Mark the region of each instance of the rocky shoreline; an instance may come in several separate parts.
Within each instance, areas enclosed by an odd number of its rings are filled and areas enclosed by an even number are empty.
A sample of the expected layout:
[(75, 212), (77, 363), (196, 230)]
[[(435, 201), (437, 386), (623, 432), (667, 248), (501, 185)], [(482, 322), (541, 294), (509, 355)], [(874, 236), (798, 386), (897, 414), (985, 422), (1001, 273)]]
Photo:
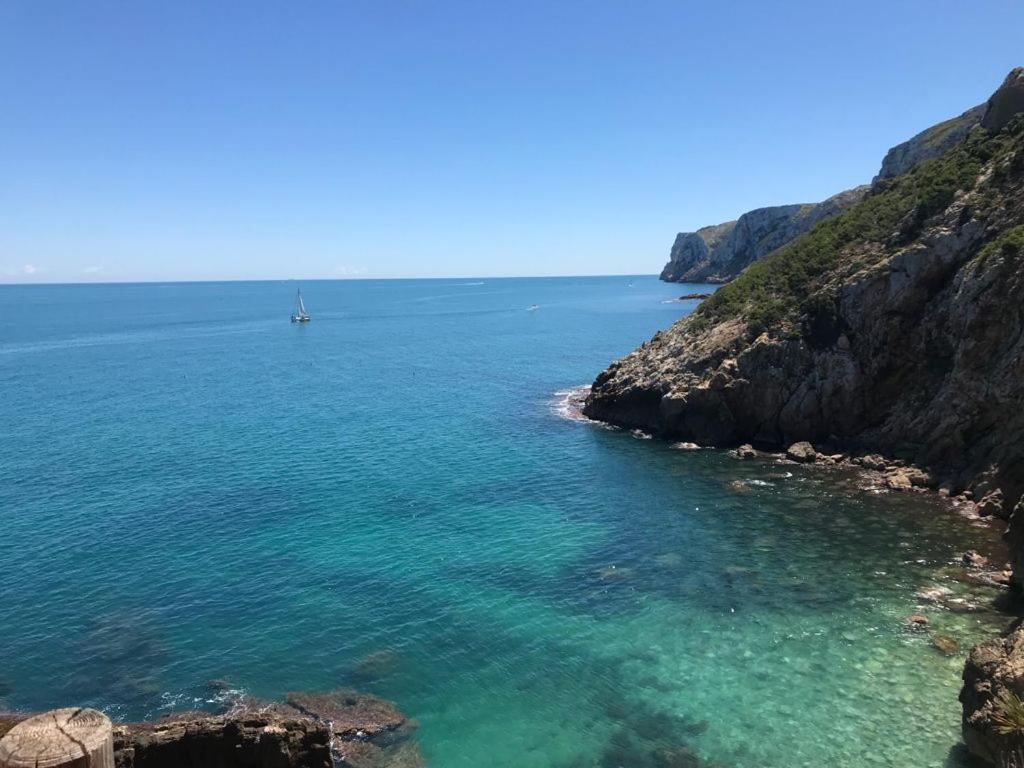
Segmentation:
[[(739, 457), (756, 457), (758, 447), (784, 453), (789, 461), (827, 466), (851, 465), (874, 473), (887, 490), (939, 493), (970, 517), (1006, 520), (1012, 575), (1002, 569), (979, 577), (1024, 588), (1024, 317), (1020, 312), (1024, 288), (1024, 70), (1017, 67), (987, 101), (978, 125), (939, 126), (943, 152), (903, 152), (859, 201), (749, 267), (683, 319), (598, 375), (582, 410), (591, 419), (675, 441), (682, 447), (705, 445), (734, 449)], [(1020, 630), (973, 651), (964, 674), (964, 739), (971, 752), (983, 760), (1015, 766), (1024, 762), (1024, 665)], [(962, 117), (970, 123), (978, 116), (974, 109)]]
[[(244, 696), (235, 697), (224, 713), (178, 712), (147, 722), (116, 724), (114, 730), (114, 757), (117, 768), (182, 768), (186, 766), (229, 768), (422, 768), (426, 764), (416, 742), (411, 738), (417, 725), (387, 700), (346, 688), (325, 693), (289, 693), (281, 702), (267, 702)], [(0, 737), (29, 714), (0, 713)]]

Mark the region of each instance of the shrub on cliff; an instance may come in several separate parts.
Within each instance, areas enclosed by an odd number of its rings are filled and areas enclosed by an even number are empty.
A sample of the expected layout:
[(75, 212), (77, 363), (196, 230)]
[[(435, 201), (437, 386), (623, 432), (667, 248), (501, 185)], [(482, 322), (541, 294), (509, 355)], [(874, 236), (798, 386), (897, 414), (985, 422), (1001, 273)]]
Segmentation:
[[(940, 157), (919, 164), (912, 171), (876, 188), (867, 198), (840, 215), (816, 225), (808, 234), (752, 265), (734, 281), (722, 287), (695, 312), (691, 324), (698, 329), (735, 317), (743, 318), (754, 332), (779, 324), (795, 324), (800, 315), (812, 310), (822, 311), (833, 296), (815, 294), (822, 290), (829, 277), (846, 275), (871, 262), (871, 243), (899, 246), (916, 238), (930, 218), (946, 210), (958, 192), (992, 181), (978, 179), (983, 165), (994, 158), (1003, 160), (997, 167), (1018, 165), (1024, 157), (1024, 118), (1019, 118), (994, 137), (981, 128), (975, 129), (964, 142)], [(974, 216), (984, 217), (987, 211), (975, 209)]]

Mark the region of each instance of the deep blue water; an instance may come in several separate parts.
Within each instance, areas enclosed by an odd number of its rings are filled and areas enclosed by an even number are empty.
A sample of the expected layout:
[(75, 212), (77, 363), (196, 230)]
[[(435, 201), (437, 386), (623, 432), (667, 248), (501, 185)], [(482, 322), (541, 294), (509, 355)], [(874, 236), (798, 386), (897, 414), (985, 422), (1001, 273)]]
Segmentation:
[[(768, 462), (737, 462), (722, 451), (681, 452), (659, 442), (566, 419), (558, 413), (559, 392), (590, 381), (605, 366), (693, 307), (664, 301), (697, 287), (618, 278), (308, 282), (302, 286), (314, 322), (302, 327), (287, 322), (296, 284), (286, 282), (0, 287), (0, 702), (23, 710), (80, 703), (131, 719), (203, 704), (208, 680), (222, 677), (260, 697), (350, 684), (391, 698), (421, 723), (417, 736), (431, 764), (443, 768), (649, 765), (655, 748), (685, 742), (704, 757), (740, 767), (945, 765), (957, 741), (960, 656), (945, 657), (902, 627), (903, 616), (922, 609), (913, 592), (936, 582), (963, 591), (948, 567), (963, 548), (991, 548), (992, 532), (968, 524), (931, 500), (862, 489), (852, 478)], [(967, 645), (993, 631), (984, 618), (926, 608), (935, 627)]]

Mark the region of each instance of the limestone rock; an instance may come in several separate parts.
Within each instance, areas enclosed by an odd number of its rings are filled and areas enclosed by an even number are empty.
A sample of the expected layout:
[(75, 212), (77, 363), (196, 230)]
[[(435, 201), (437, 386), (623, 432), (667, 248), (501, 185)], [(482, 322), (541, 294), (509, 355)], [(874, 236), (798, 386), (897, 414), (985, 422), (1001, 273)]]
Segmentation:
[[(793, 243), (767, 257), (772, 267), (724, 286), (689, 315), (598, 375), (586, 400), (584, 415), (623, 427), (708, 446), (732, 446), (747, 443), (783, 448), (804, 441), (864, 453), (860, 465), (900, 476), (892, 482), (901, 487), (931, 487), (942, 477), (950, 488), (973, 490), (984, 511), (1005, 515), (1024, 496), (1024, 314), (1011, 310), (1024, 304), (1024, 125), (1012, 122), (995, 136), (976, 130), (949, 151), (956, 159), (890, 180), (840, 216), (853, 227), (850, 241), (821, 258)], [(915, 201), (942, 181), (937, 169), (955, 167), (971, 174), (948, 187), (927, 210)], [(1024, 568), (1024, 512), (1016, 512), (1010, 522), (1010, 543), (1016, 569)], [(872, 226), (879, 212), (900, 213), (893, 228)], [(825, 221), (815, 242), (828, 250), (832, 224)], [(792, 258), (804, 261), (795, 270), (785, 268)]]
[(961, 562), (966, 566), (973, 568), (985, 568), (988, 564), (988, 558), (987, 558), (974, 550), (972, 550), (965, 553), (961, 556)]
[(737, 220), (702, 228), (694, 232), (679, 233), (670, 251), (670, 260), (661, 273), (661, 279), (670, 282), (722, 283), (732, 279), (748, 265), (805, 233), (818, 222), (835, 215), (861, 199), (867, 191), (867, 187), (859, 187), (842, 192), (817, 204), (797, 204), (760, 208), (744, 214)]
[(813, 463), (817, 458), (817, 453), (811, 443), (805, 441), (801, 441), (790, 445), (785, 454), (790, 460), (802, 463)]
[(888, 465), (884, 458), (875, 454), (871, 454), (858, 458), (860, 459), (855, 462), (866, 469), (877, 471), (883, 471), (887, 469)]
[(994, 93), (985, 106), (985, 112), (981, 122), (982, 126), (991, 131), (999, 131), (1004, 127), (1015, 117), (1024, 111), (1024, 67), (1018, 67), (1010, 72), (999, 89)]
[(887, 153), (873, 183), (899, 176), (907, 172), (922, 161), (939, 156), (964, 139), (971, 129), (980, 124), (987, 106), (983, 104), (974, 107), (960, 115), (928, 128), (906, 141), (891, 148)]
[(749, 444), (743, 444), (736, 449), (736, 456), (741, 459), (749, 459), (756, 458), (757, 454), (756, 450)]
[(906, 618), (905, 625), (910, 631), (921, 632), (926, 630), (929, 624), (928, 618), (922, 614), (914, 614)]
[(989, 763), (1000, 764), (1000, 759), (1014, 747), (1014, 738), (999, 733), (996, 722), (1000, 711), (1008, 697), (1024, 697), (1024, 629), (1019, 624), (1005, 636), (982, 643), (972, 648), (965, 665), (961, 693), (963, 738), (971, 753)]
[(115, 759), (118, 768), (177, 768), (190, 765), (229, 768), (332, 768), (330, 726), (296, 715), (251, 712), (240, 716), (211, 716), (198, 713), (174, 716), (157, 722), (118, 726), (114, 734)]
[(892, 490), (903, 491), (908, 491), (912, 489), (913, 485), (910, 479), (905, 472), (897, 470), (886, 476), (885, 481), (886, 486)]

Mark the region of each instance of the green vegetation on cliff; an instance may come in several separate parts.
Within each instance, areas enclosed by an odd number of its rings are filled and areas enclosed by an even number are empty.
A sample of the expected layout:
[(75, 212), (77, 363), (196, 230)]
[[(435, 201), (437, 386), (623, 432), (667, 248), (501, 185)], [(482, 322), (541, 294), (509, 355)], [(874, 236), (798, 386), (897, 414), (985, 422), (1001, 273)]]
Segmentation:
[[(691, 322), (697, 329), (739, 316), (756, 332), (780, 323), (795, 323), (801, 315), (822, 310), (835, 299), (822, 289), (834, 276), (848, 274), (872, 262), (872, 254), (880, 252), (884, 246), (899, 246), (916, 238), (929, 218), (945, 210), (959, 192), (975, 187), (983, 165), (996, 158), (996, 169), (1024, 162), (1024, 119), (1018, 119), (994, 137), (978, 127), (963, 142), (943, 156), (924, 162), (905, 175), (883, 183), (864, 200), (836, 217), (820, 223), (804, 236), (754, 264), (732, 282), (722, 287), (695, 312)], [(975, 210), (973, 215), (984, 217), (987, 211)]]

